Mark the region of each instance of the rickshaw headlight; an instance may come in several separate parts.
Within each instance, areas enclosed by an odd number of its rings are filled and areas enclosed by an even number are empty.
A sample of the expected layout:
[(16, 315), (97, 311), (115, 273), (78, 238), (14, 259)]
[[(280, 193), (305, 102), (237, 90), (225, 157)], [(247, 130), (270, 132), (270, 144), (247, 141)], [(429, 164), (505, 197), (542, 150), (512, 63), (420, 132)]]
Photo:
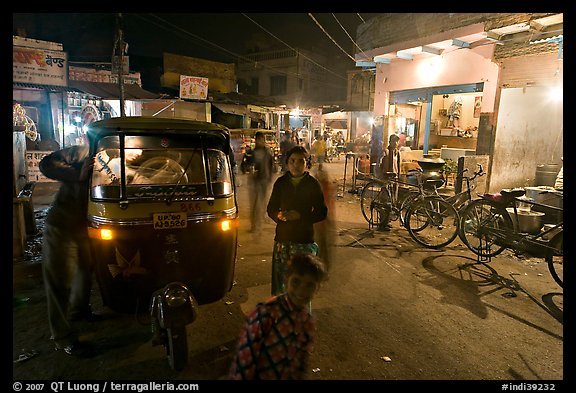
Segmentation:
[(112, 240), (113, 236), (112, 230), (108, 229), (100, 229), (100, 238), (103, 240)]
[(88, 236), (95, 239), (100, 240), (112, 240), (114, 239), (114, 235), (112, 230), (111, 229), (101, 228), (88, 228)]
[(232, 229), (232, 224), (230, 220), (224, 220), (220, 222), (220, 227), (223, 232), (224, 232), (228, 231)]
[(188, 300), (189, 296), (189, 292), (186, 288), (179, 286), (172, 286), (167, 289), (164, 295), (165, 300), (167, 305), (171, 307), (179, 307), (185, 304)]

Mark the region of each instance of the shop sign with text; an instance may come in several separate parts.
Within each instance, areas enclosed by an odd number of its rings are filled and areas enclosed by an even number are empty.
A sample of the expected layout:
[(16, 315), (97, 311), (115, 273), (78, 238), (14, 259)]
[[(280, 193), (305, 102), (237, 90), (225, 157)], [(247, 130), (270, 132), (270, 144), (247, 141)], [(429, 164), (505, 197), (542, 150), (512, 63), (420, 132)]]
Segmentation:
[(208, 78), (180, 75), (180, 99), (196, 99), (203, 100), (207, 99), (208, 87)]
[(28, 168), (28, 181), (41, 182), (54, 182), (55, 180), (48, 178), (42, 174), (39, 168), (39, 164), (42, 158), (54, 152), (52, 151), (37, 151), (33, 150), (26, 152), (26, 164)]
[(58, 86), (67, 86), (67, 56), (66, 52), (35, 48), (13, 46), (13, 82), (17, 82), (49, 85)]

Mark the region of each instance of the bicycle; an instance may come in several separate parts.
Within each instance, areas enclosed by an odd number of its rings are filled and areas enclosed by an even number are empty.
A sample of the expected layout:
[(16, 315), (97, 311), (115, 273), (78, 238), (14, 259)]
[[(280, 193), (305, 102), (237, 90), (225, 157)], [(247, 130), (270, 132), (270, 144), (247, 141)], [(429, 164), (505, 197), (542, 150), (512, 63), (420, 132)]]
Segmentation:
[(401, 226), (404, 226), (404, 220), (407, 207), (420, 193), (417, 185), (402, 182), (397, 179), (397, 175), (392, 172), (384, 174), (382, 179), (372, 176), (368, 182), (363, 186), (360, 195), (360, 205), (363, 216), (369, 224), (369, 228), (386, 225), (391, 221), (395, 221), (399, 219)]
[(451, 196), (447, 197), (442, 197), (447, 201), (452, 204), (459, 213), (467, 206), (469, 202), (473, 200), (472, 191), (477, 187), (474, 185), (471, 186), (471, 182), (477, 178), (485, 175), (482, 164), (477, 163), (478, 169), (469, 177), (463, 175), (469, 169), (465, 168), (456, 175), (461, 178), (465, 181), (466, 185), (465, 189)]
[[(429, 248), (441, 248), (453, 241), (458, 234), (459, 215), (457, 211), (450, 203), (435, 195), (426, 193), (428, 187), (424, 187), (419, 177), (417, 185), (403, 182), (398, 180), (395, 173), (385, 173), (383, 179), (372, 178), (363, 188), (361, 194), (361, 208), (364, 218), (368, 221), (370, 228), (375, 225), (387, 225), (390, 220), (400, 220), (400, 224), (406, 228), (410, 236), (418, 243)], [(425, 183), (434, 189), (442, 180), (429, 180)], [(404, 195), (399, 196), (401, 188)]]
[[(532, 201), (518, 199), (525, 194), (525, 189), (504, 189), (496, 194), (481, 194), (479, 199), (472, 200), (462, 212), (460, 223), (460, 237), (469, 249), (477, 255), (480, 262), (489, 262), (491, 258), (501, 253), (507, 249), (533, 257), (545, 259), (552, 277), (563, 288), (563, 271), (559, 268), (563, 263), (563, 218), (559, 219), (556, 224), (535, 233), (521, 232), (517, 202), (522, 202), (552, 210), (563, 212), (562, 208)], [(562, 191), (543, 191), (547, 192), (554, 192), (562, 195)]]

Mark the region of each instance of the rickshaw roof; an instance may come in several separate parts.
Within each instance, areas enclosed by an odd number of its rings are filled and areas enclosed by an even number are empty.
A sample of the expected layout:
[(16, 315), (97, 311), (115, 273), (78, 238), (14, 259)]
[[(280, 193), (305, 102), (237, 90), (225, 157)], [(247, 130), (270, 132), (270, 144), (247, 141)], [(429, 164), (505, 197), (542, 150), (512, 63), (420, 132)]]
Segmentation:
[(162, 118), (147, 116), (138, 116), (136, 117), (117, 117), (105, 119), (90, 124), (88, 133), (94, 136), (100, 136), (117, 133), (118, 130), (129, 131), (138, 131), (139, 134), (152, 134), (160, 132), (170, 133), (171, 131), (178, 130), (178, 132), (187, 131), (191, 133), (214, 133), (219, 134), (225, 137), (229, 135), (228, 128), (219, 124), (180, 118)]
[(245, 135), (254, 136), (257, 132), (261, 132), (267, 134), (274, 134), (277, 132), (274, 130), (267, 129), (253, 128), (235, 128), (230, 130), (231, 133), (241, 133)]

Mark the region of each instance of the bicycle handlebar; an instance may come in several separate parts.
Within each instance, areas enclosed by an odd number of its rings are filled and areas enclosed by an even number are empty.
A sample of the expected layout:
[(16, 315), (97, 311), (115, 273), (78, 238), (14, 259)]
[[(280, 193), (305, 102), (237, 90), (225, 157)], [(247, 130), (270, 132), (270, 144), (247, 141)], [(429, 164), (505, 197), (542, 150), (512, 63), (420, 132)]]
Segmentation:
[(461, 176), (469, 180), (473, 180), (477, 177), (485, 175), (482, 164), (478, 163), (477, 164), (479, 168), (478, 170), (474, 172), (473, 176), (469, 177), (467, 177), (463, 176), (464, 173), (468, 171), (468, 169), (467, 168), (463, 168), (463, 169), (459, 174), (459, 176)]

